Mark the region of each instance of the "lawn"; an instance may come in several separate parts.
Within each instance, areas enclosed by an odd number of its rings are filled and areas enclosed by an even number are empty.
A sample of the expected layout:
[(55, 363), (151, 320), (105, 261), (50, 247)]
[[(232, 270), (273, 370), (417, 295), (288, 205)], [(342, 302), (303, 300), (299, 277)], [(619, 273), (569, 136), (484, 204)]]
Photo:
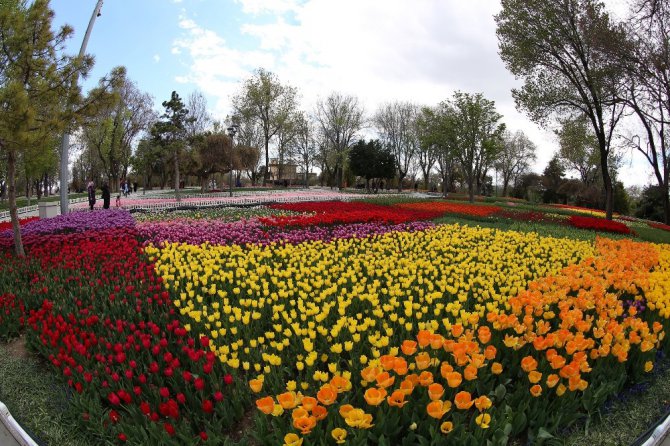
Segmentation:
[[(0, 289), (9, 290), (0, 296), (0, 340), (21, 336), (31, 354), (17, 357), (6, 347), (0, 353), (9, 359), (0, 366), (0, 397), (26, 426), (47, 444), (317, 444), (459, 444), (620, 444), (635, 438), (653, 422), (654, 394), (670, 396), (663, 378), (669, 373), (662, 357), (667, 351), (670, 246), (662, 244), (669, 232), (641, 221), (608, 221), (579, 209), (537, 207), (500, 201), (493, 203), (378, 197), (372, 201), (291, 203), (258, 208), (132, 216), (124, 210), (78, 212), (51, 220), (26, 222), (22, 229), (29, 256), (19, 260), (10, 253), (10, 233), (0, 233)], [(647, 414), (623, 434), (620, 428), (630, 414)], [(40, 376), (47, 388), (29, 384), (27, 369)], [(54, 403), (37, 410), (44, 398)]]

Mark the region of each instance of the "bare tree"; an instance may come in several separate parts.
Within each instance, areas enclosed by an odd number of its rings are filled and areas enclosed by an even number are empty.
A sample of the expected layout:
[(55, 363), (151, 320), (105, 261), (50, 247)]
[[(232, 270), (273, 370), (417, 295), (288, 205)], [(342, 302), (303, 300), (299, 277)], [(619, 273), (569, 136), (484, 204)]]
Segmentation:
[(394, 154), (396, 169), (396, 175), (398, 183), (398, 191), (402, 191), (402, 182), (407, 175), (419, 146), (417, 130), (417, 122), (418, 106), (409, 102), (397, 102), (381, 105), (372, 119), (376, 127), (382, 144)]
[(310, 166), (314, 165), (318, 154), (318, 144), (316, 140), (316, 131), (314, 123), (305, 113), (299, 113), (296, 118), (296, 136), (291, 151), (291, 155), (299, 164), (304, 171), (305, 179), (305, 187), (309, 188), (309, 174)]
[(506, 131), (503, 135), (503, 143), (502, 148), (498, 154), (497, 160), (495, 164), (496, 169), (501, 172), (503, 183), (503, 196), (507, 196), (508, 188), (509, 185), (516, 182), (518, 178), (529, 170), (531, 163), (535, 161), (536, 157), (536, 145), (521, 131), (513, 133)]
[[(337, 179), (337, 185), (339, 189), (343, 189), (344, 168), (348, 150), (364, 123), (363, 110), (359, 103), (358, 98), (333, 91), (325, 100), (318, 100), (316, 106), (316, 120), (327, 144), (327, 149), (331, 151), (334, 164), (335, 175)], [(327, 156), (323, 159), (332, 158)]]
[(210, 125), (212, 121), (211, 117), (207, 109), (207, 101), (202, 92), (195, 90), (187, 97), (188, 119), (185, 124), (186, 128), (187, 136), (191, 141), (198, 136), (204, 134)]
[(233, 99), (234, 115), (239, 115), (247, 119), (252, 120), (262, 129), (263, 143), (265, 154), (265, 170), (263, 178), (263, 187), (267, 183), (269, 171), (267, 167), (269, 163), (269, 149), (270, 141), (286, 124), (292, 111), (296, 108), (297, 100), (297, 89), (281, 83), (275, 74), (261, 68), (255, 71), (252, 77), (244, 82), (241, 90)]

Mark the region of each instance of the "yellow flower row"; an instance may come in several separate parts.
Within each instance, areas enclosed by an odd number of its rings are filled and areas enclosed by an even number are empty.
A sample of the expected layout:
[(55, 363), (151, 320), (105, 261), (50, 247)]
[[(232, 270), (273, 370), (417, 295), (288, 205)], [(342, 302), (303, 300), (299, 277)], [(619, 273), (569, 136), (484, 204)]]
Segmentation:
[(176, 290), (180, 296), (173, 304), (198, 327), (198, 331), (212, 339), (211, 348), (228, 366), (268, 373), (279, 365), (294, 368), (308, 376), (308, 369), (318, 369), (319, 362), (328, 362), (331, 373), (344, 365), (331, 359), (339, 357), (365, 364), (369, 356), (379, 357), (381, 350), (414, 335), (421, 329), (449, 328), (455, 323), (476, 327), (479, 319), (487, 314), (509, 311), (508, 299), (527, 287), (528, 282), (557, 272), (594, 254), (593, 245), (588, 242), (540, 237), (536, 235), (451, 225), (413, 233), (397, 232), (361, 239), (356, 238), (323, 242), (248, 247), (175, 244), (146, 248), (166, 286)]

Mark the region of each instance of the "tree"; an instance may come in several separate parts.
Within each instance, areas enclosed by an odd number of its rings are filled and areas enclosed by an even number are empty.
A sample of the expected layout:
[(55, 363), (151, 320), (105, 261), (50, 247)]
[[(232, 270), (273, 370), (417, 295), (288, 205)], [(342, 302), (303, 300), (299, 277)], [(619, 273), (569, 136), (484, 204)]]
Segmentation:
[(565, 166), (579, 173), (581, 182), (586, 186), (593, 184), (599, 171), (599, 160), (600, 154), (596, 137), (592, 132), (588, 122), (582, 117), (564, 120), (560, 129), (556, 132), (559, 142), (559, 156)]
[(614, 130), (622, 115), (620, 96), (622, 88), (622, 71), (610, 56), (613, 47), (625, 45), (625, 33), (620, 26), (612, 24), (603, 4), (596, 0), (560, 0), (548, 2), (544, 0), (502, 0), (502, 11), (495, 17), (501, 57), (510, 71), (524, 82), (523, 88), (512, 91), (518, 109), (526, 111), (535, 122), (544, 123), (549, 116), (582, 115), (587, 116), (598, 142), (601, 169), (606, 198), (606, 217), (612, 219), (612, 179), (609, 175), (608, 162)]
[(428, 190), (429, 184), (430, 174), (438, 159), (439, 155), (439, 146), (432, 137), (432, 125), (435, 114), (434, 110), (428, 107), (422, 107), (417, 117), (416, 123), (417, 135), (419, 143), (417, 149), (417, 158), (419, 167), (423, 176), (424, 189)]
[(321, 146), (325, 151), (322, 156), (324, 163), (334, 165), (334, 173), (337, 179), (338, 190), (343, 188), (344, 165), (347, 158), (347, 150), (363, 125), (363, 110), (356, 97), (333, 92), (324, 100), (318, 100), (316, 106), (316, 119), (325, 144)]
[(144, 188), (145, 192), (147, 188), (151, 189), (153, 176), (157, 174), (164, 176), (166, 169), (167, 161), (165, 156), (165, 152), (155, 139), (151, 138), (146, 138), (139, 141), (137, 148), (134, 155), (131, 160), (131, 163), (135, 172), (143, 177)]
[(384, 145), (394, 155), (396, 168), (396, 175), (398, 182), (398, 191), (402, 191), (402, 181), (407, 175), (418, 148), (417, 121), (418, 107), (414, 104), (407, 102), (397, 102), (385, 104), (378, 109), (373, 118), (373, 122), (377, 129), (380, 139)]
[(194, 91), (187, 97), (187, 103), (188, 111), (187, 118), (185, 122), (185, 128), (187, 137), (189, 141), (193, 141), (200, 136), (204, 135), (209, 126), (212, 121), (212, 119), (207, 110), (207, 100), (201, 91)]
[(215, 173), (223, 173), (232, 171), (231, 160), (233, 160), (233, 164), (237, 165), (236, 156), (232, 153), (233, 149), (232, 141), (229, 136), (219, 130), (214, 132), (209, 132), (194, 139), (189, 156), (188, 172), (200, 179), (201, 191), (204, 192), (211, 175)]
[(495, 163), (496, 169), (501, 172), (503, 183), (503, 188), (502, 195), (507, 197), (508, 188), (510, 184), (514, 184), (521, 175), (527, 172), (531, 164), (536, 158), (536, 146), (521, 130), (515, 133), (505, 132), (502, 137), (502, 146)]
[(456, 92), (450, 102), (454, 130), (456, 130), (455, 147), (455, 154), (467, 182), (470, 202), (474, 202), (475, 189), (478, 193), (489, 168), (491, 168), (502, 145), (500, 139), (504, 130), (504, 124), (497, 123), (503, 118), (495, 109), (495, 103), (484, 98), (481, 93), (473, 95), (468, 93)]
[(374, 180), (374, 184), (375, 194), (378, 190), (379, 180), (392, 178), (395, 174), (397, 170), (395, 163), (395, 155), (378, 140), (371, 140), (367, 142), (360, 140), (352, 146), (349, 152), (349, 162), (350, 168), (353, 174), (365, 178), (366, 182), (366, 191), (370, 192), (370, 180)]
[(636, 13), (628, 22), (632, 24), (628, 29), (630, 46), (616, 48), (612, 57), (617, 58), (626, 72), (627, 95), (625, 95), (626, 105), (638, 119), (640, 127), (635, 132), (623, 137), (625, 143), (642, 155), (651, 167), (658, 187), (666, 191), (663, 196), (663, 221), (670, 225), (670, 141), (667, 135), (667, 127), (670, 123), (670, 47), (670, 6), (667, 1), (647, 0), (638, 0), (632, 3)]
[(151, 106), (153, 99), (149, 94), (141, 92), (135, 83), (128, 79), (124, 68), (120, 67), (116, 69), (119, 73), (119, 81), (114, 90), (116, 100), (105, 107), (100, 108), (96, 114), (82, 128), (82, 136), (88, 150), (93, 150), (101, 161), (105, 174), (111, 182), (112, 191), (118, 190), (120, 178), (125, 177), (129, 170), (133, 147), (141, 133), (148, 130), (150, 124), (155, 121), (156, 115)]
[(542, 178), (542, 184), (544, 188), (543, 197), (543, 201), (547, 203), (565, 202), (566, 198), (561, 189), (565, 181), (565, 168), (561, 163), (559, 158), (555, 155), (550, 161), (544, 171)]
[(165, 150), (171, 152), (173, 157), (175, 196), (177, 201), (180, 202), (180, 195), (179, 191), (180, 183), (180, 175), (179, 168), (181, 153), (185, 145), (187, 135), (186, 126), (194, 119), (188, 117), (189, 113), (176, 91), (172, 91), (171, 99), (162, 103), (165, 111), (160, 120), (154, 124), (151, 130), (152, 138)]
[(430, 147), (435, 157), (442, 182), (443, 196), (446, 198), (454, 179), (458, 133), (456, 118), (456, 113), (453, 106), (447, 101), (443, 101), (438, 106), (431, 108), (424, 108), (418, 122), (420, 145), (426, 147)]
[(314, 164), (318, 154), (318, 148), (316, 138), (316, 130), (314, 122), (304, 113), (299, 113), (296, 118), (296, 136), (291, 151), (291, 156), (296, 159), (301, 167), (304, 171), (305, 178), (304, 179), (306, 188), (309, 188), (309, 177), (310, 167)]
[(240, 92), (232, 99), (234, 114), (244, 119), (252, 121), (260, 127), (263, 138), (263, 145), (265, 152), (265, 170), (263, 178), (263, 187), (267, 184), (269, 171), (267, 167), (269, 163), (269, 147), (270, 141), (288, 122), (292, 111), (297, 108), (297, 89), (281, 83), (275, 74), (260, 68), (249, 79), (245, 81)]
[(40, 153), (55, 150), (51, 144), (53, 135), (62, 132), (66, 125), (92, 112), (93, 107), (107, 96), (106, 88), (114, 79), (108, 79), (84, 99), (78, 88), (70, 88), (70, 82), (75, 75), (86, 75), (94, 63), (92, 57), (74, 58), (63, 54), (65, 43), (74, 30), (66, 25), (53, 33), (52, 26), (53, 13), (45, 0), (36, 0), (30, 3), (20, 0), (9, 0), (0, 4), (0, 101), (0, 158), (6, 158), (9, 207), (14, 235), (16, 255), (25, 255), (20, 230), (16, 205), (16, 169), (18, 159), (30, 149)]

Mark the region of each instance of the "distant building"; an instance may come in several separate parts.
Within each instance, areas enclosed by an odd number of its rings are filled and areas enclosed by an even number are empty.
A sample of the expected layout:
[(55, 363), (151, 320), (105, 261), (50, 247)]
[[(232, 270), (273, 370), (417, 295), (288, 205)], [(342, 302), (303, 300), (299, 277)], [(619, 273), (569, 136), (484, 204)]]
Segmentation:
[(269, 168), (269, 176), (271, 181), (285, 181), (283, 180), (293, 181), (297, 180), (301, 178), (297, 171), (298, 165), (290, 161), (286, 161), (280, 165), (279, 161), (275, 158), (270, 159)]

